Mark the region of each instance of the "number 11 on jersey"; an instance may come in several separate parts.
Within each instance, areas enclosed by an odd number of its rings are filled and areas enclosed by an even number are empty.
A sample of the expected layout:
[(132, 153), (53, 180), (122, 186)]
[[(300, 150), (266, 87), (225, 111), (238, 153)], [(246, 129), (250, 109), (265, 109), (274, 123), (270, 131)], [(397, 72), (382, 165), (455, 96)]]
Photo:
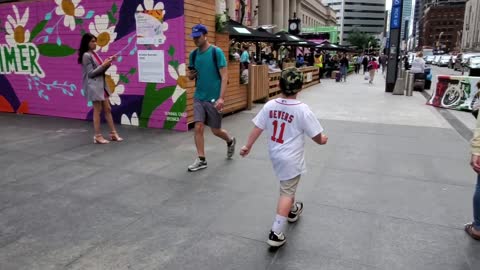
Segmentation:
[[(284, 142), (283, 138), (286, 124), (285, 122), (281, 123), (280, 128), (280, 130), (278, 130), (278, 120), (276, 120), (272, 122), (272, 123), (274, 127), (273, 134), (271, 137), (271, 140), (278, 143), (283, 144)], [(277, 135), (277, 131), (279, 131), (278, 138)]]

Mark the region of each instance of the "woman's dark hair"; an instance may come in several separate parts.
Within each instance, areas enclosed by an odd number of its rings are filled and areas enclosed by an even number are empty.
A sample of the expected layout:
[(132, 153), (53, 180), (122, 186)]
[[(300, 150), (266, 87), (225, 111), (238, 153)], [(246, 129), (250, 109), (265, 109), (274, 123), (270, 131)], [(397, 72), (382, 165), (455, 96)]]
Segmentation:
[(80, 45), (78, 52), (79, 52), (78, 60), (78, 64), (82, 64), (82, 60), (84, 53), (90, 51), (89, 44), (92, 39), (96, 39), (96, 38), (93, 34), (87, 33), (85, 33), (82, 37)]

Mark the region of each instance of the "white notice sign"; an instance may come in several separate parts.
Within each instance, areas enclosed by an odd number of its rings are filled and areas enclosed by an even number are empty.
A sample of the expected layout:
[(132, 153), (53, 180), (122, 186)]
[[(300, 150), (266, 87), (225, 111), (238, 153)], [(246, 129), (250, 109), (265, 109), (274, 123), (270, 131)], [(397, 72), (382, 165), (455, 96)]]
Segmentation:
[(141, 44), (145, 45), (149, 44), (157, 46), (165, 42), (165, 37), (163, 33), (163, 25), (161, 21), (154, 17), (148, 14), (142, 13), (136, 13), (135, 16), (136, 21), (137, 39), (137, 44)]
[(138, 66), (139, 82), (158, 83), (165, 83), (164, 55), (164, 50), (138, 50)]
[(308, 83), (312, 81), (313, 79), (313, 74), (314, 73), (310, 72), (306, 74), (306, 82)]

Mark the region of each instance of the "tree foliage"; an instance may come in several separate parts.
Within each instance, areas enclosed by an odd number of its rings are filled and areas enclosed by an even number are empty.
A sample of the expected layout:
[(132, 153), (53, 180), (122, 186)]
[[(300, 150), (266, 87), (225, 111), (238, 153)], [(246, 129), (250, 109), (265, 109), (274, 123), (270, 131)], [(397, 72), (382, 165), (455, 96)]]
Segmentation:
[(353, 29), (353, 31), (348, 35), (347, 40), (350, 44), (351, 45), (363, 50), (370, 48), (378, 48), (379, 44), (378, 39), (376, 39), (373, 35), (362, 32), (357, 29)]

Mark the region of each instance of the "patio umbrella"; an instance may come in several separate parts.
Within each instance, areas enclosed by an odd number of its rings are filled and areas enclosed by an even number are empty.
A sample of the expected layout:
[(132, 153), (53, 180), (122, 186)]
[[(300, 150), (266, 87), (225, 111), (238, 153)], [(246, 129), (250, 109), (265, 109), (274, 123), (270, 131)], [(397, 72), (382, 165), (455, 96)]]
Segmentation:
[(266, 31), (262, 31), (258, 29), (253, 29), (243, 25), (235, 21), (230, 20), (226, 27), (227, 31), (229, 34), (231, 39), (234, 39), (239, 42), (279, 42), (280, 40), (274, 35)]
[(338, 51), (347, 51), (348, 49), (342, 46), (334, 44), (332, 44), (328, 42), (324, 42), (321, 44), (316, 46), (316, 48), (321, 50)]
[(282, 41), (277, 45), (284, 46), (289, 46), (308, 47), (314, 47), (318, 45), (317, 43), (310, 41), (301, 38), (284, 31), (282, 31), (277, 33), (274, 35)]

